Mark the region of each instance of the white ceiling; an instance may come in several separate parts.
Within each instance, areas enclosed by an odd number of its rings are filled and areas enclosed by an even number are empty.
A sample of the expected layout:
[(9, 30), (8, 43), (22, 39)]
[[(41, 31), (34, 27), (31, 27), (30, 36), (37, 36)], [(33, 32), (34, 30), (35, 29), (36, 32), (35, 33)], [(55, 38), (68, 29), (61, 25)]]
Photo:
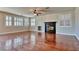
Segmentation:
[[(35, 16), (34, 15), (31, 10), (37, 8), (45, 9), (44, 8), (46, 7), (0, 7), (0, 11), (3, 11), (12, 13), (25, 16), (31, 17)], [(44, 13), (46, 14), (55, 13), (65, 11), (69, 11), (74, 10), (74, 7), (50, 7), (46, 10), (48, 11)]]

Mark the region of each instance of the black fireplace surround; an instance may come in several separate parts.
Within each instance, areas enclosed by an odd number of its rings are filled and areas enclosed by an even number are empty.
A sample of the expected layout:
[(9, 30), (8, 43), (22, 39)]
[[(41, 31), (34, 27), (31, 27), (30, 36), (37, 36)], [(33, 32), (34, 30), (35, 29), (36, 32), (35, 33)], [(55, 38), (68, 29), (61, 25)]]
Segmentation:
[(56, 31), (56, 22), (45, 22), (45, 32), (52, 33), (54, 33), (55, 35)]

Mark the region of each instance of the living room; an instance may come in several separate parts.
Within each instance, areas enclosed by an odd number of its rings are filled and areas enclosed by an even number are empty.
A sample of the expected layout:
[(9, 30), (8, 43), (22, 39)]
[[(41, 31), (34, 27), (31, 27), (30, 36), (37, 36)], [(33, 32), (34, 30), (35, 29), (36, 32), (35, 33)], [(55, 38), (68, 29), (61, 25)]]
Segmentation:
[[(79, 50), (78, 46), (79, 42), (78, 39), (79, 41), (79, 26), (78, 28), (79, 22), (78, 18), (79, 12), (79, 8), (77, 7), (0, 7), (0, 28), (1, 26), (0, 31), (0, 39), (1, 47), (0, 45), (1, 49), (0, 48), (1, 52), (3, 50), (10, 50), (10, 51), (12, 50), (17, 51), (21, 50), (22, 52), (22, 50), (29, 51), (27, 50), (34, 51), (32, 50), (37, 51), (48, 51), (53, 50), (51, 51), (58, 50), (56, 51), (69, 50), (67, 51), (75, 50)], [(50, 32), (52, 33), (49, 33)], [(7, 41), (8, 40), (10, 41)], [(50, 41), (52, 42), (49, 42)], [(72, 46), (73, 45), (75, 46)], [(52, 47), (49, 47), (50, 46)]]

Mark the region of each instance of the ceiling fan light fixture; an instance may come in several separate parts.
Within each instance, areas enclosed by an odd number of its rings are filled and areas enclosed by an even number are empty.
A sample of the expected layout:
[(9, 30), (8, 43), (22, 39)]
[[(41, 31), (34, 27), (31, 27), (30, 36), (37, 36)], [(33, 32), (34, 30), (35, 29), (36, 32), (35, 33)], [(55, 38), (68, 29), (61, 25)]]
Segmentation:
[(38, 15), (43, 14), (48, 11), (46, 10), (49, 9), (48, 7), (44, 9), (40, 8), (33, 9), (32, 13), (37, 16), (40, 16)]

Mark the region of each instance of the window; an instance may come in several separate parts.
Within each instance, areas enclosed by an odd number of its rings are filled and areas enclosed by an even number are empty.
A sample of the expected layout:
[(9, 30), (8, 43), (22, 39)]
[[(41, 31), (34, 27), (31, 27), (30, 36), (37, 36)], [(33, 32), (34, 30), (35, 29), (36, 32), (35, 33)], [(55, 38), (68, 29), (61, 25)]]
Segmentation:
[(23, 26), (23, 18), (21, 17), (14, 17), (14, 26)]
[(12, 16), (6, 16), (6, 26), (12, 26)]
[(59, 15), (59, 17), (60, 23), (59, 23), (61, 27), (70, 27), (71, 25), (71, 21), (72, 23), (71, 19), (72, 21), (71, 14), (62, 14), (64, 15)]
[(23, 26), (23, 18), (21, 17), (20, 16), (17, 20), (17, 26)]
[[(29, 26), (29, 17), (24, 18), (26, 17), (16, 16), (6, 16), (6, 20), (5, 18), (6, 21), (5, 22), (6, 24), (4, 25), (9, 26), (15, 25), (13, 26)], [(32, 18), (30, 22), (32, 26), (35, 26), (35, 19)]]
[(35, 18), (31, 18), (31, 26), (35, 26)]
[(17, 19), (18, 18), (14, 17), (14, 26), (18, 25), (17, 24)]
[(24, 18), (24, 26), (29, 26), (29, 18)]

